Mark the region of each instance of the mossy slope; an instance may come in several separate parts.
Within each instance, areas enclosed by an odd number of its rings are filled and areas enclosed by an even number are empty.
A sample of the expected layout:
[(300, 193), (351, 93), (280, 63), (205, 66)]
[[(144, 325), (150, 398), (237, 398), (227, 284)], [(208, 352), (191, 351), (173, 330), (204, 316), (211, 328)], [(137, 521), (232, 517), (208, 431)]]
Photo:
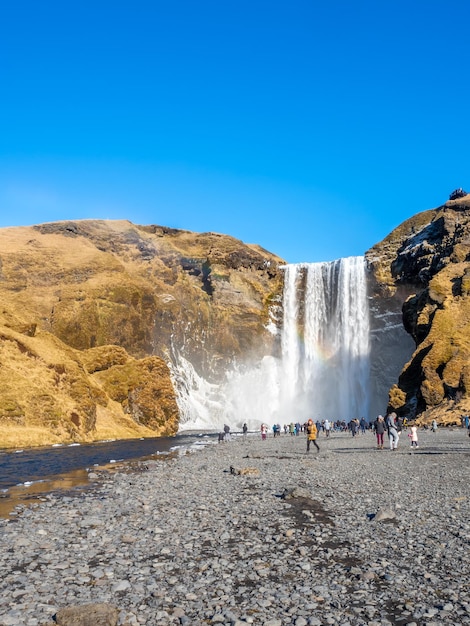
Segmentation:
[(208, 376), (217, 377), (230, 359), (250, 352), (262, 354), (273, 340), (266, 328), (269, 305), (281, 289), (280, 259), (256, 246), (248, 245), (230, 237), (211, 233), (201, 234), (155, 226), (136, 226), (129, 222), (85, 220), (0, 229), (0, 447), (39, 445), (48, 443), (175, 434), (178, 428), (178, 409), (167, 363), (170, 350), (178, 349)]

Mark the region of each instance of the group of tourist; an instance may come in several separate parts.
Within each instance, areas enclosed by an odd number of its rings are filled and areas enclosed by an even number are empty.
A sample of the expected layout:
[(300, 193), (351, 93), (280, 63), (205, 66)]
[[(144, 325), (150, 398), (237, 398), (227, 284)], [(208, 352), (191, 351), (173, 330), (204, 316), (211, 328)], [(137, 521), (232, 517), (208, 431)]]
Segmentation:
[[(394, 411), (385, 416), (379, 415), (375, 421), (370, 423), (366, 421), (364, 417), (351, 419), (349, 423), (342, 421), (319, 420), (315, 422), (311, 419), (304, 423), (296, 423), (284, 424), (282, 428), (280, 424), (274, 424), (271, 428), (274, 437), (279, 437), (283, 431), (285, 435), (297, 436), (301, 433), (305, 433), (307, 438), (307, 452), (309, 452), (312, 442), (318, 452), (320, 450), (317, 440), (321, 432), (327, 439), (332, 431), (341, 432), (349, 431), (354, 438), (359, 433), (364, 434), (368, 431), (372, 431), (375, 435), (377, 443), (377, 449), (384, 449), (384, 442), (386, 434), (388, 439), (388, 446), (391, 451), (397, 450), (400, 438), (403, 431), (407, 430), (411, 448), (419, 448), (417, 425), (408, 425), (406, 420), (399, 416)], [(219, 442), (230, 441), (231, 437), (230, 427), (225, 423), (223, 431), (219, 433)], [(270, 429), (266, 423), (262, 423), (260, 428), (262, 440), (266, 440)], [(470, 437), (470, 418), (462, 415), (462, 427), (467, 427)], [(433, 419), (430, 428), (432, 432), (437, 432), (437, 421)], [(248, 433), (248, 426), (244, 422), (242, 430), (245, 439)]]
[[(331, 421), (327, 419), (323, 420), (316, 420), (315, 425), (318, 433), (324, 433), (326, 437), (329, 437), (331, 432), (350, 432), (353, 437), (359, 433), (365, 434), (370, 426), (363, 416), (361, 419), (355, 418), (348, 423), (343, 420)], [(307, 432), (307, 428), (308, 422), (303, 423), (297, 422), (292, 422), (282, 426), (278, 423), (273, 425), (271, 428), (274, 437), (280, 436), (282, 432), (291, 436), (297, 436), (303, 433)], [(260, 428), (262, 435), (269, 433), (269, 428), (267, 424), (263, 423)]]
[[(331, 422), (327, 419), (315, 422), (311, 418), (305, 424), (297, 423), (284, 424), (283, 428), (278, 424), (272, 425), (273, 437), (280, 436), (282, 430), (291, 436), (297, 436), (303, 432), (307, 434), (307, 452), (309, 452), (312, 443), (319, 452), (317, 440), (320, 433), (324, 433), (325, 437), (329, 437), (332, 430), (340, 432), (349, 431), (354, 438), (358, 433), (365, 434), (367, 430), (372, 430), (375, 434), (377, 442), (377, 449), (384, 449), (384, 436), (387, 434), (390, 451), (397, 450), (400, 437), (404, 429), (409, 427), (405, 420), (393, 412), (384, 417), (380, 414), (373, 423), (368, 423), (363, 416), (361, 419), (354, 418), (347, 424), (343, 421)], [(418, 428), (414, 425), (410, 425), (408, 434), (411, 448), (418, 448)], [(269, 429), (264, 422), (261, 426), (262, 439), (266, 439)], [(437, 422), (433, 419), (432, 430), (437, 429)]]
[[(372, 425), (376, 436), (378, 449), (384, 449), (384, 439), (385, 433), (387, 433), (389, 442), (389, 448), (393, 451), (398, 448), (399, 439), (404, 427), (404, 420), (393, 412), (384, 417), (380, 414)], [(411, 441), (411, 448), (418, 447), (418, 431), (416, 425), (411, 425), (410, 430), (409, 437)]]

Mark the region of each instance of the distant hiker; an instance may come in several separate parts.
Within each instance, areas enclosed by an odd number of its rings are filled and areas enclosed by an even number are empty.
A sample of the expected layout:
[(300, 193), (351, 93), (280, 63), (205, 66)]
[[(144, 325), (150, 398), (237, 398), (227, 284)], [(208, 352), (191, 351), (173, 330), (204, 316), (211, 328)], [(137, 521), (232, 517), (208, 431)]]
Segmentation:
[(230, 441), (231, 440), (230, 427), (231, 426), (225, 425), (224, 424), (224, 429), (225, 439), (226, 441)]
[(248, 429), (247, 424), (245, 423), (244, 422), (242, 430), (243, 434), (243, 436), (246, 440)]
[(307, 425), (307, 453), (309, 452), (310, 448), (310, 443), (313, 442), (313, 443), (317, 449), (317, 452), (321, 451), (316, 441), (317, 435), (317, 428), (312, 419), (309, 419)]
[(367, 427), (367, 423), (364, 417), (361, 417), (360, 424), (361, 433), (364, 435)]
[(378, 416), (374, 423), (374, 430), (376, 435), (377, 441), (377, 449), (383, 449), (385, 427), (386, 429), (384, 419), (382, 415), (378, 415)]
[(328, 419), (325, 419), (323, 425), (326, 437), (329, 437), (330, 435), (331, 425)]
[(432, 432), (437, 432), (437, 421), (434, 419), (433, 418), (431, 428)]
[(395, 422), (396, 414), (391, 412), (386, 418), (385, 422), (388, 432), (390, 446), (390, 450), (396, 450), (398, 446), (399, 436), (396, 426)]
[(267, 425), (263, 423), (262, 425), (261, 423), (261, 434), (262, 440), (266, 440), (267, 436), (268, 429)]

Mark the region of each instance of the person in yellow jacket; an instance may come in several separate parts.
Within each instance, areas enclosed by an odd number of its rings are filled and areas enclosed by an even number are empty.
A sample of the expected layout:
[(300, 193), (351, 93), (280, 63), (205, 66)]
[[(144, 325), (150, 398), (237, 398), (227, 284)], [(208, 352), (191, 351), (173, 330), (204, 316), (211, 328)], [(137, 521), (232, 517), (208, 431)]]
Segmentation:
[(313, 442), (313, 443), (317, 449), (317, 452), (321, 451), (316, 441), (317, 435), (317, 428), (315, 424), (312, 419), (309, 419), (307, 425), (306, 431), (307, 435), (307, 453), (309, 452), (310, 448), (310, 443)]

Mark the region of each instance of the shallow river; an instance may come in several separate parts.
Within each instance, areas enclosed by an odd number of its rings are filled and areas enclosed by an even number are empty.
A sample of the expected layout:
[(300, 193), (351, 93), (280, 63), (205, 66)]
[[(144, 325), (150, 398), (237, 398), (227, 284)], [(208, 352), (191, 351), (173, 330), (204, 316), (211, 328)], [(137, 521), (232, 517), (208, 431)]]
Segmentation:
[(184, 449), (192, 449), (216, 442), (217, 435), (206, 433), (188, 433), (171, 437), (144, 439), (107, 441), (90, 444), (46, 447), (18, 450), (0, 450), (0, 517), (5, 517), (18, 503), (27, 503), (38, 499), (41, 494), (59, 489), (67, 489), (79, 486), (86, 486), (88, 482), (87, 468), (109, 466), (135, 460), (154, 458)]

